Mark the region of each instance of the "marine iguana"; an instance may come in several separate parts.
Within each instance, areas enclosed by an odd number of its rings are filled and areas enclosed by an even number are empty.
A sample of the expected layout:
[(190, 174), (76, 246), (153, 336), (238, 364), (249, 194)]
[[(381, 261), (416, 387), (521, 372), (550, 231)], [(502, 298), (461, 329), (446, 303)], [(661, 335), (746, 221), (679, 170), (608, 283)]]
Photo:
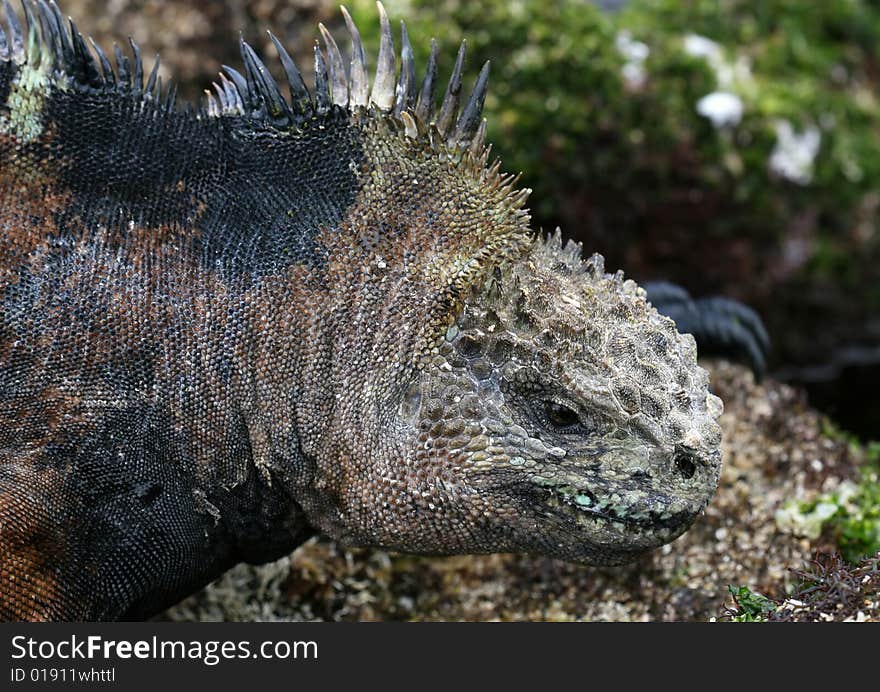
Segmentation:
[(145, 79), (138, 47), (114, 48), (115, 68), (100, 47), (88, 44), (53, 3), (24, 1), (24, 26), (7, 3), (0, 42), (0, 614), (5, 619), (138, 619), (160, 611), (240, 562), (276, 559), (317, 531), (350, 544), (429, 554), (523, 551), (607, 566), (630, 560), (682, 534), (709, 501), (720, 477), (720, 400), (708, 391), (708, 374), (696, 364), (696, 342), (653, 308), (635, 282), (605, 272), (601, 256), (582, 259), (580, 246), (531, 231), (524, 191), (492, 161), (481, 114), (488, 76), (484, 65), (467, 100), (462, 98), (464, 44), (438, 108), (436, 45), (419, 84), (405, 27), (401, 23), (399, 68), (388, 17), (379, 5), (382, 32), (375, 77), (370, 81), (358, 29), (345, 13), (353, 52), (349, 65), (326, 28), (315, 48), (315, 89), (309, 90), (281, 42), (272, 37), (287, 79), (288, 99), (248, 43), (241, 42), (244, 72), (227, 67), (201, 105), (180, 107), (154, 71)]

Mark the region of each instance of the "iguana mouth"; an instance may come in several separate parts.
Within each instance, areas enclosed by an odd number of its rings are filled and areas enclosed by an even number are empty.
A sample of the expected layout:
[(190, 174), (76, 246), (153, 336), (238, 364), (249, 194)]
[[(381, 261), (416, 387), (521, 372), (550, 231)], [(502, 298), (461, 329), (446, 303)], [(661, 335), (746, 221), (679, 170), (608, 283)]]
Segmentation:
[[(673, 531), (689, 523), (695, 513), (684, 510), (674, 512), (656, 511), (633, 507), (631, 512), (609, 506), (605, 508), (584, 506), (576, 501), (572, 501), (564, 495), (551, 492), (551, 496), (545, 500), (545, 505), (560, 510), (559, 515), (569, 519), (573, 516), (579, 524), (588, 521), (600, 521), (642, 530), (661, 531)], [(588, 491), (580, 491), (579, 497), (588, 497), (593, 495)], [(562, 508), (570, 508), (575, 511), (568, 511)]]
[[(693, 520), (701, 508), (696, 506), (673, 510), (668, 507), (674, 501), (667, 496), (661, 496), (656, 493), (641, 492), (637, 499), (629, 501), (621, 494), (612, 492), (604, 497), (599, 497), (592, 491), (582, 486), (555, 483), (541, 478), (537, 483), (539, 490), (539, 499), (544, 506), (550, 508), (559, 518), (569, 522), (573, 520), (580, 525), (596, 522), (617, 525), (640, 531), (668, 535), (684, 530)], [(650, 509), (649, 504), (657, 505), (662, 509)]]

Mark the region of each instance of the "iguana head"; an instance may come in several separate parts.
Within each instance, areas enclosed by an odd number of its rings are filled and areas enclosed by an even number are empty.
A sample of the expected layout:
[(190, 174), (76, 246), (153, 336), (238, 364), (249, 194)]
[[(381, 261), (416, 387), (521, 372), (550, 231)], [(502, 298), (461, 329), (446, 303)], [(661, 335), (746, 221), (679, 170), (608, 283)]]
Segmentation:
[[(527, 194), (487, 162), (477, 108), (482, 102), (486, 67), (460, 117), (457, 108), (463, 50), (438, 113), (425, 106), (421, 94), (411, 109), (400, 96), (412, 81), (411, 53), (405, 43), (396, 107), (389, 96), (350, 110), (366, 155), (358, 195), (341, 225), (324, 235), (331, 292), (318, 333), (333, 333), (333, 371), (322, 370), (309, 391), (321, 391), (320, 400), (305, 403), (304, 448), (317, 459), (316, 480), (303, 501), (312, 522), (331, 535), (355, 543), (421, 553), (528, 552), (599, 564), (624, 562), (685, 532), (715, 491), (720, 471), (720, 400), (708, 391), (708, 374), (697, 365), (694, 339), (677, 333), (673, 322), (655, 312), (635, 283), (605, 272), (599, 255), (584, 261), (579, 245), (563, 246), (559, 233), (546, 239), (532, 232), (522, 206)], [(382, 73), (392, 39), (383, 15), (383, 50), (373, 91), (394, 82)], [(350, 26), (354, 38), (351, 74), (359, 74), (357, 30)], [(365, 90), (348, 82), (346, 95)], [(327, 43), (332, 64), (336, 44)]]
[(677, 333), (673, 323), (646, 304), (642, 290), (619, 275), (604, 274), (601, 256), (583, 262), (579, 245), (563, 247), (558, 234), (546, 240), (537, 239), (520, 260), (501, 267), (469, 301), (445, 335), (436, 359), (404, 398), (400, 409), (417, 479), (424, 473), (437, 515), (450, 510), (468, 518), (471, 530), (454, 549), (524, 551), (601, 564), (622, 562), (669, 541), (686, 530), (714, 493), (720, 470), (720, 400), (707, 391), (708, 375), (697, 365), (694, 339)]
[(584, 262), (578, 245), (562, 246), (559, 233), (547, 239), (535, 238), (521, 257), (499, 264), (465, 300), (452, 321), (438, 330), (427, 357), (404, 369), (401, 354), (384, 356), (386, 379), (345, 377), (356, 406), (332, 427), (354, 431), (322, 469), (333, 503), (321, 496), (316, 520), (327, 532), (354, 543), (422, 553), (527, 552), (594, 564), (618, 564), (679, 537), (705, 507), (719, 482), (722, 402), (708, 391), (708, 373), (697, 365), (694, 338), (678, 333), (672, 321), (654, 311), (634, 282), (604, 272), (602, 258), (596, 255)]

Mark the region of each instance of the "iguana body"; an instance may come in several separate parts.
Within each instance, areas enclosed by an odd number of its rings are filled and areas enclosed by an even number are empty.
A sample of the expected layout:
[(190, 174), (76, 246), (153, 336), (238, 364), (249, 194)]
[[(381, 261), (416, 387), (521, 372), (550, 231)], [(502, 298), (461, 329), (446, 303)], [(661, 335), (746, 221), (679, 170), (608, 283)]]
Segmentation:
[(633, 282), (605, 274), (599, 258), (583, 263), (578, 247), (533, 237), (523, 205), (526, 195), (487, 163), (480, 114), (487, 70), (459, 115), (460, 59), (439, 111), (433, 109), (435, 68), (418, 89), (405, 32), (399, 77), (386, 17), (376, 79), (368, 83), (356, 30), (351, 24), (354, 58), (348, 71), (326, 31), (326, 54), (316, 48), (316, 88), (311, 95), (283, 50), (292, 95), (287, 101), (244, 43), (245, 77), (231, 70), (201, 108), (177, 110), (151, 77), (144, 86), (139, 57), (117, 53), (115, 70), (65, 26), (56, 7), (26, 3), (27, 25), (20, 29), (10, 9), (0, 51), (0, 614), (7, 619), (107, 619), (148, 617), (242, 561), (261, 562), (285, 554), (316, 530), (350, 543), (421, 553), (528, 551), (593, 563), (621, 563), (683, 533), (714, 492), (720, 463), (719, 401), (707, 392), (707, 374), (696, 365), (694, 341), (653, 309)]

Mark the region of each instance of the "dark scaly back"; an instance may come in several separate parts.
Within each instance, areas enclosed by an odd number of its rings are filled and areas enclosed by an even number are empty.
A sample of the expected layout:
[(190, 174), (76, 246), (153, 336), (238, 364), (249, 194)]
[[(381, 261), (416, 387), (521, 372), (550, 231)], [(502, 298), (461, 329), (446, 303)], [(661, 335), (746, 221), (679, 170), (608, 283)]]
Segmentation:
[[(286, 98), (251, 48), (242, 42), (243, 71), (227, 68), (199, 107), (180, 106), (154, 70), (145, 75), (137, 46), (114, 50), (113, 62), (96, 46), (89, 46), (53, 3), (24, 1), (22, 23), (7, 3), (0, 41), (0, 561), (0, 615), (8, 619), (140, 617), (155, 612), (213, 578), (239, 560), (262, 561), (287, 552), (311, 530), (299, 504), (314, 474), (315, 460), (329, 448), (342, 460), (351, 452), (339, 428), (357, 420), (359, 440), (380, 434), (383, 405), (436, 350), (436, 341), (468, 295), (498, 263), (523, 253), (529, 244), (524, 192), (487, 162), (481, 111), (489, 68), (485, 65), (468, 100), (460, 99), (463, 49), (441, 105), (435, 111), (436, 69), (432, 60), (419, 87), (404, 27), (399, 77), (388, 20), (380, 6), (383, 34), (375, 80), (368, 80), (360, 39), (346, 12), (353, 49), (348, 69), (332, 36), (322, 27), (326, 50), (315, 49), (315, 92), (308, 92), (295, 64), (275, 40), (288, 83)], [(337, 398), (348, 387), (370, 391), (352, 398), (358, 409)]]

